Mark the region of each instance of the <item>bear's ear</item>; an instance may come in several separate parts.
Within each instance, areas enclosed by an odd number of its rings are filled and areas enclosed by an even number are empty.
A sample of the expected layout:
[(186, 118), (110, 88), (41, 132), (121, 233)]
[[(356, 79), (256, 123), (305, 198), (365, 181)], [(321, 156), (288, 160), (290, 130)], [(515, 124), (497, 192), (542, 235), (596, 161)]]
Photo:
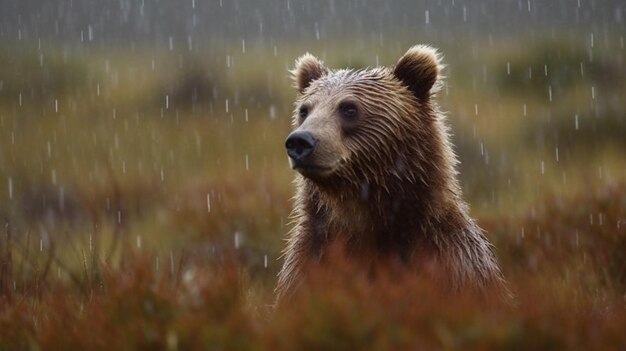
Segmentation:
[(396, 65), (393, 69), (394, 76), (404, 83), (414, 94), (417, 98), (421, 100), (429, 98), (431, 94), (436, 92), (439, 87), (438, 81), (441, 69), (444, 67), (440, 62), (440, 57), (436, 49), (428, 46), (420, 45), (411, 48), (401, 57)]
[(295, 63), (295, 68), (290, 72), (294, 81), (294, 85), (300, 94), (314, 81), (320, 78), (328, 73), (328, 69), (324, 66), (323, 62), (319, 60), (314, 56), (308, 53), (297, 59)]

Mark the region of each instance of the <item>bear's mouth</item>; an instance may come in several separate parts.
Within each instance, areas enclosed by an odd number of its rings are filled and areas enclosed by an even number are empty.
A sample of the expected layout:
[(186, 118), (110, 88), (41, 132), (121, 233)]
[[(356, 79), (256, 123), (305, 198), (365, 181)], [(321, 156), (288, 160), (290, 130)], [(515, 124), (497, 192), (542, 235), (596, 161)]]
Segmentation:
[(321, 176), (326, 175), (332, 172), (333, 168), (331, 167), (314, 165), (300, 164), (296, 164), (292, 164), (292, 169), (298, 172), (306, 177), (317, 177)]
[(339, 159), (334, 162), (332, 166), (315, 164), (311, 163), (302, 162), (298, 162), (290, 158), (290, 164), (292, 169), (298, 172), (304, 176), (308, 178), (319, 178), (323, 177), (328, 176), (334, 172), (337, 168), (341, 164), (345, 163), (345, 160)]

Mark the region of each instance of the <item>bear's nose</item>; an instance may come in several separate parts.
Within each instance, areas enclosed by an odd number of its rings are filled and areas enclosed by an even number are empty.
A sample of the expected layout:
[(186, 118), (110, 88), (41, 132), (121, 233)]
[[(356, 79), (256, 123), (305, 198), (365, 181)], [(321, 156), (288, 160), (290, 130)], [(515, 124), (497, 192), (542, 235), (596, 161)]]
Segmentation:
[(312, 133), (305, 131), (295, 131), (290, 134), (287, 138), (285, 144), (287, 151), (288, 155), (295, 161), (302, 161), (312, 153), (316, 145), (318, 140), (314, 137)]

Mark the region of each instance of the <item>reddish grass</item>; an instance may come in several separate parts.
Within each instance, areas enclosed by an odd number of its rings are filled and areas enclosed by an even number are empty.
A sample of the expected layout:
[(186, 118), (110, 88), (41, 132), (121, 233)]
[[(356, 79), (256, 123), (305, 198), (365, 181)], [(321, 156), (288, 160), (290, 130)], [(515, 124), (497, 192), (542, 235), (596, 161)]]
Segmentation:
[[(120, 266), (102, 266), (102, 279), (84, 292), (67, 282), (47, 279), (34, 294), (22, 291), (4, 295), (0, 302), (0, 350), (18, 350), (36, 348), (44, 350), (81, 349), (145, 349), (149, 350), (202, 349), (340, 350), (441, 349), (622, 349), (626, 347), (626, 310), (625, 299), (626, 187), (623, 183), (567, 199), (551, 197), (523, 218), (480, 221), (493, 239), (506, 276), (515, 295), (514, 305), (467, 294), (457, 297), (443, 294), (421, 279), (378, 271), (375, 279), (347, 263), (333, 266), (332, 272), (322, 269), (312, 273), (310, 282), (288, 303), (272, 310), (271, 281), (263, 283), (252, 273), (239, 252), (230, 251), (212, 260), (190, 254), (176, 261), (176, 270), (155, 269), (155, 254), (127, 250)], [(602, 224), (595, 220), (601, 214)]]

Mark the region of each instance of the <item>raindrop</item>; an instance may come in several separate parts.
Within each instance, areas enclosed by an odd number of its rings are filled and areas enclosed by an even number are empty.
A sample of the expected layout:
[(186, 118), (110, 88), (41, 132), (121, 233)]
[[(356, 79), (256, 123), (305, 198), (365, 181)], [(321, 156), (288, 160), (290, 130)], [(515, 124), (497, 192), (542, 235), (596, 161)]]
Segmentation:
[(165, 108), (168, 109), (169, 107), (169, 97), (170, 96), (166, 95), (165, 104)]
[(548, 88), (549, 101), (552, 102), (552, 89), (551, 84)]
[(117, 216), (118, 224), (121, 224), (122, 222), (121, 214), (121, 210), (118, 210), (117, 212)]
[(242, 53), (245, 54), (246, 50), (245, 39), (242, 39), (241, 44), (242, 42)]
[(58, 99), (55, 99), (55, 113), (58, 113)]
[(603, 224), (603, 215), (602, 213), (598, 213), (598, 221), (600, 226), (604, 225)]
[(170, 276), (173, 277), (175, 272), (174, 267), (175, 269), (174, 257), (173, 253), (171, 250), (169, 254), (170, 268)]
[(425, 23), (427, 24), (431, 23), (430, 22), (429, 10), (426, 10), (425, 13)]
[(53, 185), (56, 185), (57, 183), (57, 179), (56, 170), (54, 169), (52, 169), (51, 174), (51, 180)]
[(466, 22), (467, 22), (467, 10), (466, 6), (463, 6), (463, 21)]
[(593, 85), (591, 88), (591, 96), (594, 101), (595, 99), (595, 88)]
[(593, 48), (594, 46), (594, 34), (592, 33), (590, 33), (590, 47)]
[(555, 149), (555, 156), (556, 162), (559, 162), (559, 151), (557, 146)]
[(581, 76), (584, 76), (584, 66), (583, 62), (580, 62), (580, 72)]
[(164, 180), (164, 172), (163, 168), (161, 168), (160, 173), (161, 182), (165, 181)]
[(9, 177), (8, 180), (8, 189), (9, 199), (12, 200), (13, 196), (13, 186), (12, 177)]
[(173, 37), (171, 36), (169, 36), (169, 50), (172, 51), (173, 51)]
[(544, 64), (544, 76), (547, 76), (548, 74), (548, 69), (547, 64)]
[(246, 171), (249, 171), (249, 156), (247, 153), (245, 156), (245, 165)]
[(209, 214), (211, 211), (211, 204), (210, 195), (211, 194), (207, 193), (206, 198), (207, 206), (207, 210)]
[(229, 111), (229, 100), (227, 99), (225, 99), (225, 112), (228, 113)]
[(138, 249), (141, 249), (142, 243), (141, 237), (142, 236), (138, 235), (136, 237), (136, 245)]
[(234, 238), (234, 242), (235, 248), (237, 248), (238, 249), (240, 245), (240, 234), (239, 232), (235, 232)]
[(478, 116), (478, 104), (476, 104), (474, 105), (475, 115)]
[(578, 114), (575, 114), (575, 130), (578, 130), (579, 128), (579, 118)]
[(59, 206), (61, 211), (63, 212), (65, 208), (65, 196), (64, 187), (60, 187), (59, 192)]
[(527, 6), (528, 12), (531, 12), (531, 4), (530, 0), (527, 1)]
[(525, 104), (523, 104), (523, 116), (527, 116), (527, 105)]
[(542, 175), (545, 174), (545, 163), (542, 159), (540, 166), (541, 170), (541, 173)]
[(22, 94), (20, 91), (18, 99), (19, 101), (19, 106), (22, 106)]
[(245, 112), (245, 122), (248, 122), (249, 120), (249, 115), (248, 110), (246, 107), (244, 114)]
[(266, 255), (264, 255), (264, 268), (267, 268), (268, 266), (268, 256)]
[(510, 62), (507, 62), (507, 75), (510, 75), (511, 71), (510, 70)]
[(272, 120), (276, 119), (276, 108), (274, 104), (270, 105), (269, 112), (270, 119)]

